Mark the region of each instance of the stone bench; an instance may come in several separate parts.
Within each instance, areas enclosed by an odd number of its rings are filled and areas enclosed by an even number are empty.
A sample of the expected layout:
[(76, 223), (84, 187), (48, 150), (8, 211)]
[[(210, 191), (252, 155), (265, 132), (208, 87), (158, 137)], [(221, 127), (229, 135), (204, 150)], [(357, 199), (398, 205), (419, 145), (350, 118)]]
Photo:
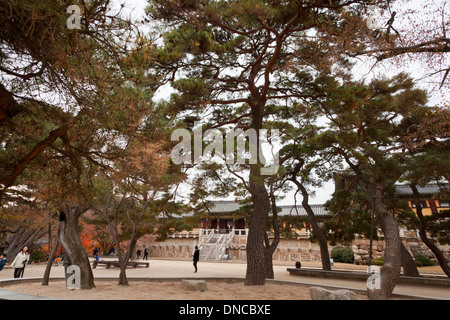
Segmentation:
[[(359, 280), (363, 281), (367, 281), (367, 278), (371, 275), (366, 272), (348, 271), (332, 270), (334, 271), (327, 271), (319, 269), (297, 268), (286, 268), (290, 275), (310, 277), (316, 277), (334, 279)], [(441, 276), (427, 276), (411, 277), (403, 275), (400, 275), (397, 281), (399, 283), (405, 284), (420, 285), (430, 285), (439, 286), (450, 287), (450, 281), (447, 277)]]
[[(105, 265), (108, 270), (111, 266), (117, 267), (120, 267), (120, 265), (119, 261), (115, 261), (95, 260), (92, 265), (93, 270), (94, 269), (99, 265)], [(127, 267), (130, 266), (134, 267), (132, 268), (136, 268), (139, 266), (144, 266), (147, 268), (149, 268), (150, 263), (148, 262), (142, 262), (132, 261), (128, 261), (127, 263)]]

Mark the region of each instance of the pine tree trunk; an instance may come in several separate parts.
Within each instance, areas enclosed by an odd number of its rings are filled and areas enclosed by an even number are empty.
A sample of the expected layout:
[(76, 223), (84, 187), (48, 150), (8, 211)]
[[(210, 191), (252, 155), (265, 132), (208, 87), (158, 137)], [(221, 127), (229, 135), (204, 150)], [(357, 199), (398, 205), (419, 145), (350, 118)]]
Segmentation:
[(415, 277), (419, 277), (420, 275), (416, 265), (412, 257), (408, 251), (402, 243), (401, 248), (401, 259), (404, 273), (406, 276)]
[(265, 253), (265, 262), (264, 267), (265, 279), (274, 279), (273, 259), (273, 255), (274, 251), (273, 249), (269, 247), (270, 248), (266, 248)]
[(50, 255), (48, 259), (48, 261), (46, 267), (41, 285), (48, 285), (50, 274), (51, 268), (54, 260), (53, 259), (56, 254), (57, 250), (59, 246), (59, 242), (58, 238), (56, 238)]
[(319, 244), (321, 256), (322, 268), (324, 270), (331, 271), (331, 265), (328, 247), (328, 243), (326, 238), (322, 232), (318, 224), (313, 211), (309, 204), (309, 195), (305, 187), (299, 182), (295, 180), (296, 185), (300, 190), (302, 194), (303, 199), (302, 200), (302, 205), (305, 210), (306, 211), (315, 236), (317, 237)]
[(274, 279), (273, 260), (273, 254), (278, 246), (280, 238), (280, 232), (278, 222), (278, 215), (276, 205), (276, 200), (272, 191), (270, 194), (271, 203), (272, 219), (272, 228), (273, 226), (274, 237), (271, 243), (269, 237), (267, 233), (265, 235), (265, 269), (266, 279)]
[(383, 202), (383, 195), (384, 181), (380, 180), (376, 182), (366, 183), (365, 189), (366, 197), (374, 211), (376, 217), (379, 224), (382, 228), (385, 238), (386, 247), (385, 248), (384, 264), (380, 273), (380, 287), (368, 288), (368, 297), (372, 300), (384, 300), (388, 299), (394, 289), (401, 271), (401, 240), (399, 234), (399, 228), (393, 213), (387, 210)]
[(119, 280), (118, 285), (127, 286), (129, 285), (126, 274), (126, 269), (128, 261), (130, 260), (132, 256), (135, 251), (137, 240), (135, 236), (134, 231), (133, 234), (130, 240), (129, 247), (128, 245), (128, 250), (125, 254), (125, 255), (120, 254), (119, 256), (120, 268)]
[(79, 235), (78, 224), (79, 226), (79, 218), (86, 210), (86, 208), (81, 206), (75, 206), (69, 207), (68, 205), (60, 215), (60, 227), (58, 237), (61, 245), (69, 261), (65, 261), (65, 265), (75, 265), (80, 268), (81, 284), (81, 289), (88, 289), (95, 288), (94, 279), (88, 257), (82, 245)]
[(268, 194), (263, 182), (263, 178), (260, 174), (260, 167), (256, 165), (252, 165), (251, 168), (249, 183), (253, 202), (253, 211), (251, 217), (247, 242), (247, 268), (246, 272), (245, 285), (264, 285), (266, 273), (264, 271), (264, 267), (266, 262), (266, 258), (264, 242), (267, 224), (268, 214), (270, 207), (270, 203)]
[(442, 253), (439, 249), (433, 242), (431, 239), (429, 239), (426, 233), (426, 229), (427, 225), (424, 217), (422, 211), (422, 207), (420, 201), (420, 195), (415, 184), (412, 183), (410, 186), (413, 192), (416, 209), (416, 213), (420, 221), (419, 235), (422, 240), (425, 244), (433, 253), (438, 261), (439, 264), (446, 275), (450, 278), (450, 267), (447, 263), (446, 259)]
[(129, 285), (126, 274), (126, 262), (124, 263), (121, 262), (120, 265), (120, 271), (118, 285), (124, 286), (128, 286)]

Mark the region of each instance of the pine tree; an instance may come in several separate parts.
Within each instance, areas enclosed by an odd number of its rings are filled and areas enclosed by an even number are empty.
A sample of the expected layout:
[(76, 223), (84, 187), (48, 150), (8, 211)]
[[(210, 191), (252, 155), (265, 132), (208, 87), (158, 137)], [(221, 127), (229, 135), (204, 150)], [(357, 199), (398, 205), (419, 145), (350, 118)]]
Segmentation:
[[(206, 123), (206, 128), (217, 128), (227, 126), (254, 129), (258, 136), (256, 145), (260, 148), (260, 131), (263, 127), (271, 105), (285, 105), (290, 110), (300, 101), (317, 99), (313, 79), (319, 74), (336, 74), (339, 70), (336, 65), (347, 67), (349, 63), (342, 53), (343, 47), (347, 49), (358, 44), (368, 30), (364, 20), (368, 5), (373, 4), (385, 5), (384, 1), (266, 1), (258, 0), (236, 1), (183, 1), (151, 0), (147, 12), (150, 20), (164, 25), (163, 45), (157, 48), (161, 69), (175, 91), (170, 100), (164, 104), (169, 115), (194, 116)], [(247, 244), (248, 259), (245, 285), (264, 285), (265, 279), (260, 270), (265, 260), (264, 240), (269, 212), (271, 207), (269, 194), (264, 183), (266, 177), (261, 174), (262, 162), (258, 160), (258, 164), (249, 164), (248, 183), (253, 205)]]
[(401, 124), (401, 120), (408, 119), (426, 104), (426, 93), (414, 87), (414, 83), (406, 74), (400, 74), (390, 79), (373, 80), (368, 86), (361, 83), (349, 83), (336, 86), (329, 91), (329, 100), (322, 105), (331, 123), (330, 130), (323, 135), (324, 145), (328, 145), (329, 152), (341, 157), (358, 182), (361, 191), (374, 214), (386, 240), (385, 257), (385, 262), (381, 272), (381, 287), (368, 290), (369, 298), (374, 299), (387, 299), (394, 288), (400, 272), (401, 266), (402, 246), (399, 235), (399, 227), (393, 211), (386, 205), (385, 191), (394, 183), (399, 180), (405, 171), (403, 136), (407, 135), (407, 129)]

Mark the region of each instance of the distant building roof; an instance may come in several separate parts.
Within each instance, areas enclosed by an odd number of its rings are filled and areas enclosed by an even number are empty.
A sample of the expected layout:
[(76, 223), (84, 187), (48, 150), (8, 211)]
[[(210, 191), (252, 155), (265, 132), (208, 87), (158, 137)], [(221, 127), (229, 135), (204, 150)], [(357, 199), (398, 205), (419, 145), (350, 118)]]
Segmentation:
[[(210, 210), (210, 212), (215, 214), (224, 213), (231, 213), (239, 210), (240, 206), (238, 202), (231, 200), (224, 200), (216, 201), (212, 200), (211, 202), (215, 205)], [(307, 216), (306, 210), (300, 205), (294, 206), (296, 205), (282, 205), (277, 207), (282, 209), (278, 214), (280, 216), (288, 216), (290, 215)], [(329, 214), (323, 205), (319, 204), (310, 205), (313, 211), (316, 216), (325, 216), (329, 215)]]
[(210, 207), (210, 212), (215, 213), (229, 213), (237, 211), (240, 207), (240, 203), (230, 200), (223, 200), (219, 201), (211, 201), (214, 205), (211, 209)]
[[(431, 195), (436, 194), (442, 190), (444, 186), (443, 185), (433, 184), (429, 184), (422, 187), (421, 186), (417, 186), (418, 192), (422, 195)], [(413, 194), (411, 189), (409, 185), (396, 185), (395, 187), (397, 196), (398, 195), (405, 196), (412, 196)], [(448, 187), (447, 183), (445, 187)]]
[[(299, 205), (296, 206), (292, 205), (286, 205), (282, 206), (278, 206), (283, 210), (279, 213), (279, 216), (296, 215), (303, 216), (307, 216), (306, 210), (305, 210), (303, 206)], [(322, 204), (312, 204), (310, 206), (315, 216), (329, 216), (330, 214)]]

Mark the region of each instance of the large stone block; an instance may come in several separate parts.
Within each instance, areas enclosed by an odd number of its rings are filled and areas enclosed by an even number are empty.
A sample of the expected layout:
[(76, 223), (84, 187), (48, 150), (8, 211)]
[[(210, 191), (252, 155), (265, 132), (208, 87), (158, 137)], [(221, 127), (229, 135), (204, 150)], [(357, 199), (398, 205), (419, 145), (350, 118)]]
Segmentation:
[(312, 300), (357, 300), (357, 294), (352, 291), (343, 289), (334, 291), (329, 290), (319, 287), (310, 287), (310, 295)]
[(199, 291), (203, 292), (203, 291), (207, 290), (207, 285), (205, 280), (189, 280), (183, 279), (182, 282), (182, 286), (185, 290), (192, 291)]

